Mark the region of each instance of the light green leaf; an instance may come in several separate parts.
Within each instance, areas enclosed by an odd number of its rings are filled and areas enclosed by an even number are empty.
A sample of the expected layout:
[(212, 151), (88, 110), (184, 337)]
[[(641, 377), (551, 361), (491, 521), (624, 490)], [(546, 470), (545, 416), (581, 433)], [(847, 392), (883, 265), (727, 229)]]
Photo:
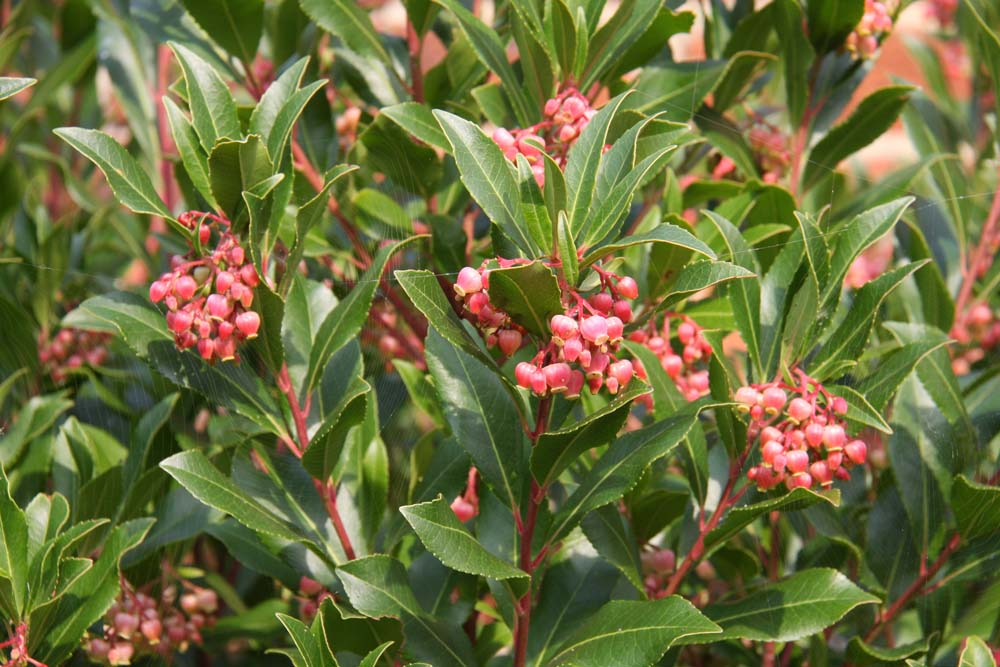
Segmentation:
[(7, 77), (0, 77), (0, 101), (13, 96), (37, 83), (37, 79), (29, 78)]
[(222, 139), (238, 140), (242, 137), (242, 133), (235, 102), (229, 88), (211, 65), (185, 46), (171, 41), (169, 45), (179, 62), (185, 78), (189, 103), (193, 120), (193, 125), (206, 152), (211, 152), (217, 142)]

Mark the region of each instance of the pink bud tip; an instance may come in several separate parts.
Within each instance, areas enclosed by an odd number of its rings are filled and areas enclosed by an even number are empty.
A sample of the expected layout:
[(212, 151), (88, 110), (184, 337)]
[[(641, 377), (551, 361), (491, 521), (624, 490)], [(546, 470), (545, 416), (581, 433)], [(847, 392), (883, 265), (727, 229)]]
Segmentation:
[(775, 412), (779, 411), (784, 407), (787, 400), (787, 395), (782, 389), (775, 387), (769, 387), (763, 391), (763, 403), (765, 408)]
[(792, 450), (785, 453), (787, 469), (793, 473), (801, 473), (807, 470), (809, 463), (809, 457), (807, 452), (803, 450)]
[(513, 147), (515, 143), (515, 139), (511, 133), (505, 128), (497, 128), (492, 135), (494, 142), (503, 150), (507, 150)]
[(159, 279), (151, 284), (149, 292), (150, 300), (155, 303), (161, 301), (166, 295), (168, 291), (168, 286)]
[(611, 316), (606, 319), (606, 323), (608, 340), (612, 344), (620, 342), (623, 336), (624, 323), (617, 316)]
[(603, 314), (606, 315), (610, 313), (613, 306), (614, 300), (612, 296), (604, 292), (600, 292), (591, 296), (588, 301), (594, 308)]
[(553, 393), (560, 393), (566, 391), (571, 377), (571, 370), (568, 364), (564, 363), (556, 363), (545, 366), (542, 370), (547, 385)]
[(827, 448), (836, 449), (843, 447), (846, 441), (846, 434), (842, 426), (836, 424), (828, 425), (824, 428), (823, 441)]
[(838, 396), (833, 399), (832, 403), (832, 407), (833, 411), (837, 414), (842, 415), (846, 414), (848, 410), (848, 406), (847, 401), (843, 398)]
[(573, 370), (566, 388), (566, 398), (573, 399), (578, 398), (586, 380), (584, 374), (578, 370)]
[(323, 591), (323, 586), (317, 581), (306, 576), (301, 576), (299, 584), (299, 588), (302, 593), (307, 596), (313, 596), (317, 595)]
[(476, 516), (476, 510), (474, 506), (459, 495), (451, 504), (451, 509), (459, 520), (464, 523)]
[(197, 283), (192, 277), (185, 275), (178, 277), (174, 284), (174, 289), (177, 296), (186, 301), (191, 299), (197, 289)]
[(632, 363), (628, 360), (620, 360), (610, 365), (607, 372), (609, 377), (613, 378), (623, 387), (627, 386), (634, 374), (634, 368)]
[(633, 317), (633, 312), (631, 306), (627, 301), (619, 300), (614, 303), (613, 310), (614, 315), (626, 323), (631, 321)]
[(698, 329), (690, 322), (682, 322), (678, 327), (677, 331), (680, 342), (686, 345), (694, 340)]
[(756, 406), (761, 398), (760, 392), (751, 387), (745, 386), (740, 388), (736, 391), (735, 398), (737, 402), (747, 406)]
[(229, 290), (235, 280), (233, 274), (228, 271), (221, 271), (216, 278), (216, 289), (218, 293), (223, 294)]
[(677, 379), (683, 369), (684, 363), (681, 357), (675, 354), (671, 354), (664, 357), (660, 364), (671, 379)]
[(596, 345), (602, 345), (608, 341), (608, 328), (607, 321), (604, 317), (596, 316), (585, 318), (580, 326), (580, 330), (583, 337)]
[(844, 452), (851, 462), (859, 465), (865, 462), (867, 454), (867, 447), (865, 442), (861, 440), (855, 440), (848, 443), (844, 447)]
[(211, 360), (214, 354), (215, 348), (215, 340), (208, 338), (203, 338), (197, 342), (197, 348), (200, 356), (206, 360)]
[(504, 355), (509, 356), (513, 355), (520, 347), (522, 343), (522, 335), (518, 330), (509, 329), (498, 332), (498, 340), (499, 346)]
[(454, 287), (455, 291), (461, 298), (467, 294), (471, 294), (479, 292), (483, 289), (483, 282), (480, 273), (476, 270), (470, 267), (464, 267), (459, 273)]
[(232, 306), (226, 297), (220, 294), (210, 294), (206, 300), (206, 308), (212, 317), (218, 319), (224, 319), (228, 318), (232, 311)]
[(801, 422), (812, 417), (814, 413), (814, 408), (809, 402), (802, 398), (796, 397), (788, 404), (788, 413), (791, 418), (797, 422)]
[(519, 362), (515, 368), (515, 378), (519, 386), (527, 389), (531, 389), (531, 379), (537, 367), (527, 362)]
[(619, 280), (616, 287), (621, 296), (628, 299), (636, 299), (638, 296), (638, 286), (635, 280), (629, 276), (625, 276)]
[(822, 425), (816, 423), (812, 423), (805, 427), (805, 438), (809, 445), (814, 448), (819, 447), (822, 443), (825, 430)]
[(550, 320), (550, 329), (555, 336), (562, 341), (567, 341), (575, 336), (579, 330), (576, 320), (566, 315), (556, 314)]
[(245, 311), (236, 316), (235, 325), (246, 338), (254, 338), (257, 334), (260, 324), (260, 316), (254, 311)]
[(583, 343), (580, 338), (575, 337), (566, 341), (563, 346), (563, 355), (566, 361), (572, 362), (578, 359), (583, 351)]

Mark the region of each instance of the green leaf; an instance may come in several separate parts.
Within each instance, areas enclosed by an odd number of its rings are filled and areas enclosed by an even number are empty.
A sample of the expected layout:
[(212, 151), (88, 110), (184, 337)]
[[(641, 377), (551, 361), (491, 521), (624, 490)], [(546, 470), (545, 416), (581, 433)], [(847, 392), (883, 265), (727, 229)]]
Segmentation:
[(274, 175), (273, 166), (266, 147), (259, 136), (251, 135), (242, 139), (230, 141), (219, 141), (210, 151), (208, 162), (211, 187), (215, 199), (227, 217), (235, 223), (241, 216), (241, 210), (245, 207), (242, 192), (251, 190), (255, 185)]
[(588, 514), (581, 522), (581, 526), (587, 539), (599, 554), (623, 573), (636, 590), (645, 596), (645, 587), (642, 580), (642, 569), (636, 539), (629, 524), (615, 505), (607, 505)]
[(166, 424), (178, 401), (180, 395), (176, 392), (168, 395), (153, 406), (142, 415), (132, 434), (128, 456), (122, 467), (122, 502), (121, 510), (124, 510), (140, 477), (151, 465), (149, 459), (158, 435)]
[(792, 126), (797, 126), (801, 124), (808, 102), (808, 70), (812, 66), (815, 55), (803, 28), (805, 18), (797, 0), (775, 0), (775, 9), (772, 13), (775, 29), (778, 34), (784, 70), (786, 101)]
[(909, 98), (909, 93), (915, 89), (911, 86), (893, 86), (879, 90), (865, 98), (845, 121), (835, 127), (818, 143), (811, 150), (803, 174), (803, 182), (806, 189), (816, 184), (822, 176), (835, 169), (840, 162), (862, 148), (870, 144), (893, 125)]
[(381, 60), (387, 63), (391, 61), (369, 17), (362, 7), (352, 0), (299, 0), (302, 10), (322, 29), (335, 35), (345, 43), (347, 47), (361, 55)]
[(326, 317), (316, 334), (310, 357), (309, 369), (305, 377), (303, 385), (306, 392), (310, 391), (316, 384), (332, 355), (356, 336), (367, 317), (376, 290), (382, 279), (382, 274), (390, 259), (398, 252), (414, 242), (427, 237), (415, 236), (380, 248), (371, 265), (364, 273), (355, 287)]
[(176, 384), (193, 389), (278, 435), (288, 435), (283, 416), (263, 382), (247, 366), (228, 363), (209, 365), (191, 351), (178, 351), (166, 327), (162, 314), (145, 299), (137, 295), (123, 292), (113, 292), (86, 300), (63, 319), (63, 325), (118, 333), (138, 357), (145, 359), (165, 377)]
[(54, 627), (48, 628), (34, 622), (35, 614), (46, 607), (35, 609), (28, 625), (36, 631), (29, 635), (28, 653), (37, 660), (50, 664), (61, 664), (79, 645), (81, 637), (92, 624), (98, 621), (110, 606), (119, 592), (119, 563), (123, 555), (140, 543), (153, 523), (153, 519), (137, 519), (122, 524), (113, 531), (105, 542), (100, 555), (90, 568), (67, 587), (63, 595), (49, 603), (50, 617), (56, 619)]
[(29, 78), (7, 77), (0, 77), (0, 101), (13, 96), (37, 83), (37, 79)]
[(149, 176), (126, 150), (112, 138), (101, 131), (67, 127), (54, 129), (54, 133), (95, 164), (104, 174), (118, 201), (134, 212), (160, 216), (172, 221), (171, 214), (159, 196)]
[(236, 2), (229, 0), (182, 0), (183, 5), (205, 32), (218, 44), (248, 67), (253, 63), (263, 28), (264, 14), (264, 0), (240, 0)]
[(439, 334), (436, 327), (431, 327), (426, 342), (426, 361), (440, 398), (445, 416), (459, 444), (468, 451), (483, 478), (511, 508), (519, 505), (527, 455), (526, 446), (517, 407), (497, 373), (449, 342)]
[(495, 363), (468, 334), (433, 273), (423, 270), (395, 271), (395, 277), (414, 305), (434, 327), (437, 332), (452, 345), (490, 367), (495, 367)]
[(727, 68), (727, 62), (718, 60), (676, 63), (645, 67), (636, 83), (636, 96), (639, 101), (635, 109), (642, 113), (662, 113), (665, 120), (685, 123), (691, 120), (700, 108), (703, 100), (721, 79)]
[(195, 130), (205, 151), (210, 153), (217, 142), (222, 139), (238, 140), (242, 137), (242, 133), (235, 102), (229, 88), (211, 65), (185, 46), (174, 42), (167, 43), (173, 51), (182, 69), (186, 83), (188, 98)]
[[(320, 80), (312, 83), (301, 89), (296, 91), (286, 98), (273, 120), (273, 124), (267, 133), (262, 133), (267, 145), (268, 154), (272, 159), (279, 163), (283, 160), (293, 128), (308, 103), (315, 94), (326, 85), (326, 80)], [(252, 134), (255, 130), (252, 117), (250, 130)]]
[(574, 236), (578, 243), (582, 240), (586, 221), (592, 206), (598, 171), (611, 124), (629, 93), (625, 92), (610, 100), (589, 122), (569, 150), (564, 171), (568, 197), (566, 209)]
[(291, 590), (295, 590), (300, 582), (301, 574), (279, 558), (257, 533), (232, 518), (227, 518), (220, 522), (209, 525), (206, 532), (224, 544), (228, 552), (241, 563), (256, 572), (275, 578)]
[(472, 196), (490, 220), (500, 228), (522, 251), (534, 256), (541, 255), (541, 249), (524, 228), (518, 185), (512, 168), (495, 142), (484, 134), (478, 126), (457, 116), (441, 110), (435, 110), (434, 114), (449, 142), (464, 184)]
[(816, 52), (822, 54), (842, 47), (847, 36), (860, 22), (865, 10), (865, 4), (863, 0), (828, 0), (807, 3), (808, 35)]
[(864, 394), (846, 385), (827, 385), (826, 390), (834, 396), (839, 396), (845, 399), (848, 406), (848, 410), (845, 416), (846, 420), (867, 426), (891, 435), (892, 430), (881, 414), (866, 398)]
[(523, 155), (517, 154), (517, 173), (521, 203), (521, 208), (525, 226), (532, 239), (545, 255), (551, 253), (553, 233), (552, 224), (543, 196), (529, 164)]
[[(452, 13), (472, 46), (481, 62), (500, 78), (519, 123), (523, 126), (530, 125), (538, 115), (537, 110), (533, 110), (524, 91), (523, 87), (507, 57), (506, 51), (496, 31), (487, 26), (456, 0), (434, 0)], [(440, 120), (442, 112), (438, 111), (434, 113)]]
[(959, 656), (958, 667), (996, 667), (996, 661), (992, 650), (979, 636), (970, 636), (965, 639), (965, 643)]
[(1000, 532), (1000, 488), (971, 481), (963, 475), (959, 475), (954, 478), (954, 483), (951, 489), (951, 505), (960, 533), (965, 540), (971, 540)]
[[(732, 263), (721, 261), (702, 260), (694, 262), (684, 267), (677, 275), (675, 279), (671, 284), (667, 296), (649, 313), (652, 315), (663, 311), (692, 295), (709, 287), (733, 281), (733, 292), (738, 292), (740, 283), (751, 283), (757, 284), (756, 277), (752, 271)], [(639, 322), (645, 321), (645, 315), (640, 318)]]
[(549, 541), (557, 541), (566, 535), (587, 513), (620, 498), (635, 485), (648, 465), (669, 452), (681, 442), (697, 422), (699, 412), (713, 405), (697, 401), (669, 418), (655, 423), (645, 428), (627, 433), (614, 442), (584, 477), (576, 491), (570, 496), (554, 518)]
[(24, 512), (12, 499), (6, 474), (0, 468), (0, 576), (9, 579), (13, 595), (14, 612), (20, 617), (24, 610), (24, 603), (27, 595), (28, 555), (28, 527)]
[[(298, 91), (305, 71), (309, 64), (310, 58), (306, 56), (299, 59), (292, 64), (272, 83), (268, 87), (252, 111), (248, 126), (249, 134), (257, 134), (267, 141), (283, 108), (287, 105), (288, 99)], [(272, 157), (277, 154), (271, 151)]]
[(878, 598), (863, 591), (842, 574), (832, 569), (816, 568), (798, 572), (779, 583), (773, 583), (735, 603), (709, 605), (704, 611), (706, 616), (723, 628), (723, 633), (707, 638), (714, 641), (733, 639), (749, 639), (755, 641), (795, 641), (821, 631), (835, 623), (851, 610), (861, 605), (880, 603)]
[(861, 667), (872, 665), (894, 664), (899, 663), (908, 658), (916, 658), (928, 652), (931, 642), (926, 638), (903, 644), (891, 648), (880, 646), (875, 646), (865, 642), (859, 637), (854, 637), (848, 644), (846, 655), (848, 660), (852, 663)]
[(0, 466), (14, 470), (13, 464), (17, 461), (26, 446), (39, 438), (54, 425), (57, 419), (74, 405), (73, 401), (68, 400), (65, 392), (32, 397), (21, 409), (16, 420), (8, 429), (0, 442)]
[(212, 191), (209, 175), (208, 159), (198, 142), (198, 138), (193, 126), (176, 104), (168, 97), (164, 97), (163, 102), (173, 138), (185, 170), (200, 195), (214, 208), (220, 208)]
[(549, 319), (554, 315), (564, 311), (561, 299), (561, 291), (553, 271), (539, 260), (529, 264), (494, 270), (489, 273), (489, 293), (491, 301), (512, 316), (515, 321), (540, 338), (549, 336)]
[(446, 566), (460, 572), (501, 580), (528, 578), (528, 574), (487, 551), (461, 523), (444, 498), (440, 495), (433, 501), (400, 507), (400, 511), (417, 534), (424, 546)]
[(850, 266), (858, 255), (891, 230), (904, 212), (914, 201), (914, 197), (902, 197), (859, 214), (844, 225), (836, 229), (837, 236), (830, 262), (830, 275), (823, 297), (822, 307), (836, 302), (840, 295), (844, 279)]
[(877, 371), (862, 379), (856, 388), (858, 393), (863, 396), (877, 410), (883, 410), (900, 385), (915, 369), (920, 362), (935, 351), (948, 344), (946, 338), (941, 340), (912, 342), (904, 345), (881, 357)]
[(426, 618), (409, 584), (405, 570), (399, 561), (384, 555), (375, 555), (349, 562), (338, 567), (337, 573), (354, 608), (371, 618), (396, 617), (403, 619), (407, 642), (407, 650), (419, 659), (432, 660), (434, 665), (441, 667), (463, 666), (470, 667), (477, 664), (467, 637), (460, 629)]
[(531, 451), (531, 470), (539, 485), (544, 489), (549, 485), (584, 452), (608, 443), (615, 437), (628, 415), (634, 399), (649, 392), (650, 388), (636, 381), (632, 386), (612, 399), (607, 405), (562, 430), (544, 433), (538, 439)]
[(557, 249), (558, 256), (562, 262), (562, 272), (567, 284), (571, 286), (576, 286), (580, 277), (580, 267), (578, 250), (573, 237), (565, 211), (559, 211), (557, 219)]
[(787, 512), (803, 509), (824, 502), (832, 506), (839, 506), (840, 496), (839, 489), (822, 493), (799, 487), (781, 496), (764, 500), (753, 504), (732, 508), (718, 525), (706, 537), (705, 544), (708, 549), (725, 542), (736, 535), (757, 518), (770, 512), (780, 510)]
[(160, 466), (201, 502), (229, 514), (246, 526), (258, 532), (293, 541), (300, 539), (299, 535), (274, 517), (259, 504), (235, 485), (232, 480), (222, 474), (199, 450), (188, 450), (174, 455), (160, 462)]
[[(621, 60), (639, 37), (653, 22), (663, 3), (658, 0), (624, 0), (609, 21), (602, 26), (590, 39), (588, 50), (589, 55), (580, 86), (581, 90), (586, 90), (595, 82), (601, 79), (611, 69), (621, 64)], [(661, 40), (665, 40), (668, 34), (661, 34)]]
[[(995, 13), (991, 16), (988, 4), (981, 0), (970, 0), (967, 4), (978, 27), (978, 45), (984, 62), (992, 78), (993, 90), (1000, 89), (1000, 37), (995, 29), (991, 28), (987, 19), (993, 18), (993, 26), (996, 27)], [(1000, 99), (993, 99), (997, 116), (1000, 117)]]
[(703, 615), (691, 604), (677, 595), (653, 601), (610, 601), (592, 616), (557, 650), (545, 666), (573, 665), (579, 667), (605, 667), (610, 664), (619, 667), (645, 667), (658, 661), (665, 651), (679, 641), (691, 643), (714, 639), (720, 631), (719, 627)]
[(812, 375), (821, 381), (841, 372), (845, 367), (853, 365), (864, 350), (877, 320), (882, 303), (899, 284), (925, 264), (928, 260), (914, 262), (885, 273), (877, 278), (863, 285), (856, 295), (846, 318), (830, 335), (826, 344), (821, 347), (818, 354), (812, 361)]
[(596, 208), (588, 212), (577, 237), (580, 241), (580, 245), (586, 247), (598, 242), (613, 234), (628, 213), (635, 193), (659, 173), (668, 162), (677, 146), (668, 146), (647, 157), (618, 182), (607, 196)]
[(451, 151), (452, 147), (431, 110), (427, 105), (416, 102), (405, 102), (384, 108), (379, 113), (388, 117), (403, 129), (418, 140), (447, 152)]
[(389, 641), (382, 644), (367, 654), (361, 662), (358, 667), (376, 667), (380, 659), (385, 652), (394, 642)]

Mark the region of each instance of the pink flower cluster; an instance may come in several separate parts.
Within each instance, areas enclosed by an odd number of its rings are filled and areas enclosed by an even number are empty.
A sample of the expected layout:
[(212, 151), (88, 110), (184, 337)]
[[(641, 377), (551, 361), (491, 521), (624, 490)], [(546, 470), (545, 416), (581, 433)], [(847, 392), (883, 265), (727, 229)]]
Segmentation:
[(964, 375), (970, 373), (972, 365), (982, 360), (989, 351), (1000, 345), (1000, 319), (987, 303), (977, 303), (964, 314), (960, 314), (951, 331), (951, 337), (959, 343), (952, 351), (952, 368), (956, 375)]
[(954, 25), (955, 15), (959, 5), (959, 0), (930, 0), (927, 10), (930, 17), (934, 18), (942, 29), (946, 29)]
[(68, 327), (62, 329), (50, 339), (45, 332), (40, 333), (38, 341), (38, 356), (43, 368), (57, 384), (65, 382), (70, 372), (85, 365), (99, 367), (106, 361), (108, 352), (106, 345), (112, 335), (106, 333), (86, 331)]
[(196, 347), (201, 357), (213, 363), (217, 359), (225, 361), (237, 358), (237, 348), (240, 343), (256, 336), (260, 325), (260, 316), (250, 309), (254, 298), (254, 288), (259, 285), (259, 276), (236, 237), (229, 230), (228, 220), (212, 214), (191, 211), (181, 215), (178, 220), (192, 229), (198, 228), (200, 246), (207, 246), (212, 236), (212, 223), (218, 227), (218, 242), (210, 253), (202, 255), (193, 250), (185, 256), (172, 256), (171, 262), (172, 271), (164, 274), (150, 286), (149, 295), (154, 304), (163, 301), (167, 307), (166, 321), (179, 350)]
[(553, 159), (560, 168), (564, 167), (568, 151), (597, 111), (590, 106), (589, 101), (575, 88), (571, 87), (564, 90), (556, 97), (547, 101), (544, 107), (544, 120), (528, 128), (509, 130), (500, 127), (493, 132), (492, 138), (510, 161), (515, 162), (518, 154), (523, 155), (529, 163), (536, 180), (541, 188), (544, 184), (544, 163), (541, 155), (544, 151)]
[(23, 667), (30, 664), (36, 667), (48, 667), (45, 664), (31, 657), (28, 653), (27, 647), (28, 639), (28, 628), (27, 624), (23, 622), (17, 625), (12, 636), (0, 644), (0, 648), (7, 649), (9, 658), (2, 663), (2, 667)]
[(165, 586), (158, 598), (132, 588), (126, 581), (122, 580), (122, 590), (118, 598), (104, 616), (104, 631), (102, 635), (90, 638), (84, 647), (92, 661), (113, 665), (129, 665), (135, 658), (145, 655), (158, 655), (169, 660), (175, 651), (185, 652), (189, 645), (202, 643), (201, 628), (214, 625), (218, 608), (218, 597), (214, 591), (185, 583), (189, 591), (180, 596), (178, 609), (177, 588), (173, 585)]
[(858, 59), (863, 60), (871, 58), (879, 48), (879, 39), (887, 34), (892, 30), (893, 24), (892, 14), (896, 11), (898, 5), (897, 0), (865, 0), (865, 11), (861, 20), (855, 30), (848, 35), (845, 42), (846, 49)]
[[(553, 315), (549, 321), (550, 339), (529, 362), (520, 362), (515, 368), (515, 377), (518, 384), (540, 396), (562, 393), (568, 398), (578, 398), (585, 383), (593, 394), (605, 386), (612, 395), (616, 394), (630, 382), (634, 374), (634, 367), (631, 361), (614, 357), (624, 336), (624, 327), (633, 317), (630, 301), (638, 296), (638, 286), (632, 277), (621, 277), (594, 267), (600, 276), (601, 285), (598, 291), (586, 298), (571, 288), (565, 288), (563, 294), (564, 313)], [(524, 342), (524, 329), (506, 313), (489, 301), (489, 270), (484, 266), (477, 269), (465, 266), (459, 274), (454, 288), (468, 315), (487, 336), (487, 346), (498, 345), (505, 356), (512, 356)], [(516, 265), (524, 260), (498, 260), (501, 267)]]
[[(687, 401), (693, 401), (707, 394), (709, 389), (709, 374), (705, 366), (712, 353), (712, 348), (703, 335), (703, 329), (688, 316), (680, 316), (681, 321), (677, 328), (677, 338), (683, 348), (680, 354), (675, 352), (670, 343), (670, 315), (663, 320), (662, 329), (658, 331), (653, 321), (648, 329), (635, 331), (629, 335), (629, 340), (643, 344), (657, 356), (663, 369)], [(641, 362), (635, 360), (636, 374), (645, 381), (647, 373)], [(647, 394), (638, 400), (652, 409), (652, 396)]]
[(832, 485), (834, 479), (848, 479), (848, 469), (856, 464), (863, 464), (867, 456), (867, 444), (859, 439), (850, 440), (842, 417), (847, 411), (847, 402), (841, 397), (833, 396), (816, 380), (796, 368), (799, 386), (791, 386), (779, 381), (742, 387), (734, 394), (740, 410), (749, 414), (748, 439), (759, 438), (762, 463), (750, 469), (747, 475), (762, 492), (784, 482), (788, 489), (818, 485), (825, 487)]

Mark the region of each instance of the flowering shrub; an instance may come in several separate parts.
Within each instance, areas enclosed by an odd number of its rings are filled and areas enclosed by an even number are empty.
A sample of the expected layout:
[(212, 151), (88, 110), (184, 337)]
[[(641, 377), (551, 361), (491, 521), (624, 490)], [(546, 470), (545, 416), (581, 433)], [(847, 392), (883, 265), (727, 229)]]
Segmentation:
[(988, 0), (896, 2), (873, 0), (670, 3), (659, 0), (201, 0), (39, 1), (0, 1), (0, 508), (0, 663), (9, 667), (101, 664), (502, 667), (996, 665), (1000, 646), (1000, 357), (1000, 171), (997, 167), (1000, 10)]

